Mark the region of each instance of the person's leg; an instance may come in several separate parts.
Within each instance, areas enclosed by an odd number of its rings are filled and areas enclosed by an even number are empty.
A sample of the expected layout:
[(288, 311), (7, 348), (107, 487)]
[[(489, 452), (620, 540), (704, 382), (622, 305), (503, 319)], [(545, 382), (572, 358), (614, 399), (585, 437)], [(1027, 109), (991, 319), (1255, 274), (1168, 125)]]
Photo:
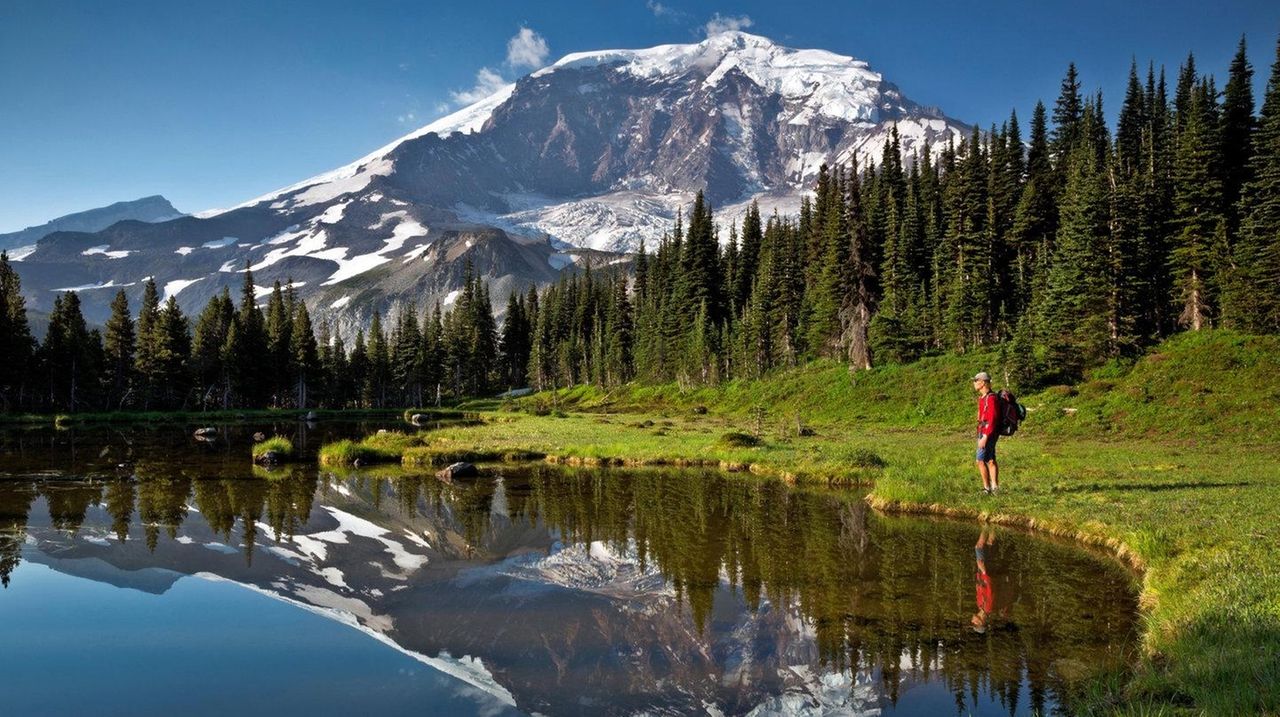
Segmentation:
[(990, 490), (989, 476), (987, 464), (981, 460), (977, 460), (976, 463), (981, 481), (983, 490)]
[(997, 491), (999, 487), (998, 473), (999, 473), (997, 460), (993, 459), (987, 462), (986, 464), (990, 482), (990, 486), (993, 491)]

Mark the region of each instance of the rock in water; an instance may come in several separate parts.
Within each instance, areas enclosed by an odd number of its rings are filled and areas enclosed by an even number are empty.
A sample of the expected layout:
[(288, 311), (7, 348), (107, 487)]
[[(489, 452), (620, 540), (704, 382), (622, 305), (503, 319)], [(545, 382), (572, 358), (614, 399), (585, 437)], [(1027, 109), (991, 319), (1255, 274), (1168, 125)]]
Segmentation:
[(217, 429), (214, 427), (202, 427), (195, 430), (194, 435), (196, 437), (211, 437), (217, 435)]
[(473, 464), (465, 462), (456, 462), (437, 472), (436, 477), (442, 480), (450, 481), (456, 478), (475, 477), (479, 475), (479, 471)]
[(256, 442), (263, 442), (266, 438), (265, 434), (261, 432), (256, 432), (253, 436), (253, 440)]
[(273, 465), (280, 462), (280, 455), (275, 451), (267, 451), (256, 458), (256, 462), (263, 465)]

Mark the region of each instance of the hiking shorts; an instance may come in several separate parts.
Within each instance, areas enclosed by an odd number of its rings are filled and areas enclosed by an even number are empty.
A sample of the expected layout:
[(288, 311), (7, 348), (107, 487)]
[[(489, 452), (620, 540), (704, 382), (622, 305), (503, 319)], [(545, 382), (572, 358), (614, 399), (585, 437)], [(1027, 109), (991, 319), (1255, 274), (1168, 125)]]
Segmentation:
[(985, 447), (979, 444), (976, 445), (975, 460), (981, 462), (996, 461), (996, 445), (998, 441), (998, 435), (992, 434), (987, 440)]

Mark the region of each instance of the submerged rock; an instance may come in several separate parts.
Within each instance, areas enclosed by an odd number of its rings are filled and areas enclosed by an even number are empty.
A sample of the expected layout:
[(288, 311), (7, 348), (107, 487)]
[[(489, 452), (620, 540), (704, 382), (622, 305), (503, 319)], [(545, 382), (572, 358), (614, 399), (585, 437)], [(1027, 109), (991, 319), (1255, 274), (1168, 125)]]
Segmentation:
[(256, 442), (262, 442), (267, 438), (263, 432), (256, 432), (253, 436), (253, 440)]
[(198, 438), (203, 437), (211, 437), (217, 435), (217, 429), (214, 427), (202, 427), (197, 429), (196, 429), (193, 435)]

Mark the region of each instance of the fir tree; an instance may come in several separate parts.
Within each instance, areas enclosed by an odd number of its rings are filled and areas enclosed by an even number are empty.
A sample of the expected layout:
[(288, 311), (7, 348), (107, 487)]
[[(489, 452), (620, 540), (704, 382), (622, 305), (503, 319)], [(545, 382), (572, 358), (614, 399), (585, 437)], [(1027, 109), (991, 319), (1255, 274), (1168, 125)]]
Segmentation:
[(1217, 120), (1215, 99), (1206, 80), (1191, 90), (1184, 115), (1179, 117), (1180, 132), (1178, 138), (1173, 180), (1174, 192), (1173, 207), (1176, 232), (1170, 254), (1170, 268), (1173, 277), (1179, 324), (1195, 330), (1207, 327), (1213, 322), (1217, 290), (1216, 271), (1221, 261), (1215, 254), (1215, 237), (1222, 214), (1222, 186), (1218, 165)]
[(1246, 330), (1272, 333), (1280, 331), (1280, 42), (1277, 42), (1276, 56), (1267, 85), (1257, 132), (1254, 134), (1248, 181), (1243, 190), (1240, 239), (1233, 251), (1235, 268), (1230, 288), (1229, 309), (1230, 323)]
[(0, 352), (5, 358), (0, 368), (0, 404), (6, 411), (24, 405), (29, 398), (30, 372), (34, 358), (35, 342), (31, 333), (26, 312), (26, 303), (21, 291), (21, 280), (9, 261), (7, 253), (0, 250)]
[(296, 305), (291, 335), (290, 346), (293, 353), (292, 362), (295, 385), (295, 406), (301, 410), (310, 406), (309, 389), (320, 369), (320, 363), (316, 340), (309, 314), (305, 303), (298, 301)]
[(118, 291), (111, 304), (111, 313), (105, 327), (106, 331), (104, 341), (107, 400), (107, 405), (113, 409), (123, 408), (130, 398), (134, 368), (134, 355), (136, 343), (133, 320), (129, 308), (127, 297), (123, 290)]

